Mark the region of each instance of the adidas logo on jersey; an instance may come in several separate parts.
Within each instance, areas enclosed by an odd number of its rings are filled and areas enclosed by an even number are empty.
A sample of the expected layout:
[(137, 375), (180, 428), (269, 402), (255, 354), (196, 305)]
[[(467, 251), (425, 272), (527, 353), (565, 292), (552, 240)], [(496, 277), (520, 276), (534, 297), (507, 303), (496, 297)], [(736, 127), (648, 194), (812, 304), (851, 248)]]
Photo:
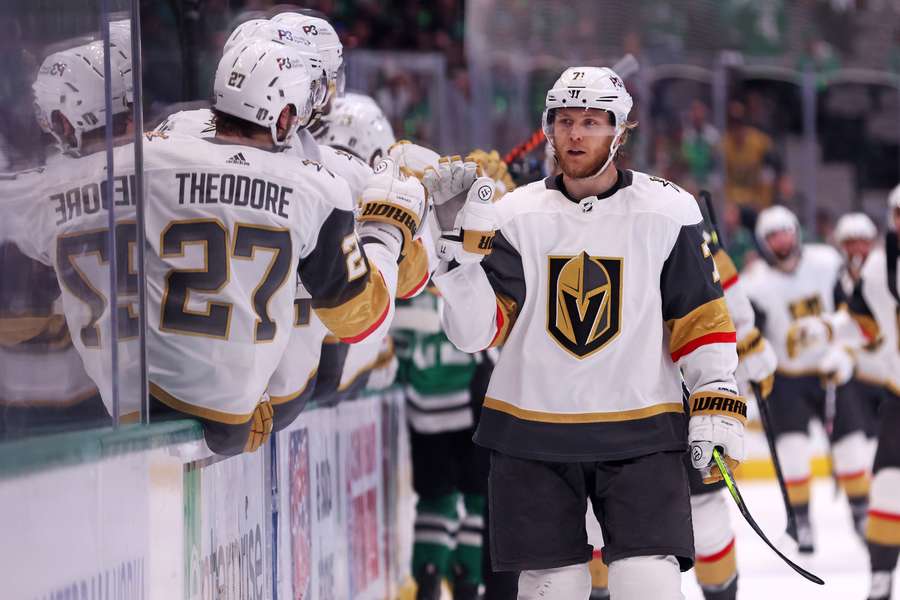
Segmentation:
[(240, 152), (227, 159), (226, 162), (228, 164), (234, 164), (244, 166), (250, 166), (250, 164), (245, 158), (242, 152)]

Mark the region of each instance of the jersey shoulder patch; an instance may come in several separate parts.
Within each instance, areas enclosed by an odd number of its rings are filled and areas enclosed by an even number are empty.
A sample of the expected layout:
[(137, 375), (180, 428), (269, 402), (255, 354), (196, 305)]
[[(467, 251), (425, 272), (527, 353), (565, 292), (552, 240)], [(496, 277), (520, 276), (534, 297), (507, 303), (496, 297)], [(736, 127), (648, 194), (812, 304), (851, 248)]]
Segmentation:
[(648, 212), (653, 212), (666, 216), (681, 225), (693, 225), (699, 223), (703, 220), (698, 203), (692, 195), (679, 186), (663, 178), (639, 172), (633, 171), (630, 202), (634, 202), (634, 208)]

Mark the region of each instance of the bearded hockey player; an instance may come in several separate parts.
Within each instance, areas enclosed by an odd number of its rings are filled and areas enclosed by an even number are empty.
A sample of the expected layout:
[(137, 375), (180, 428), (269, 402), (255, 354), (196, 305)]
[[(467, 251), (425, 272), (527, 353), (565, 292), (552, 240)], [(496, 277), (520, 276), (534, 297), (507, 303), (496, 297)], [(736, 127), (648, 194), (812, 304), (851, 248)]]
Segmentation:
[(868, 257), (861, 271), (861, 278), (850, 301), (849, 310), (857, 327), (842, 327), (839, 321), (831, 323), (828, 330), (839, 343), (858, 348), (879, 340), (884, 350), (880, 353), (885, 393), (879, 414), (879, 431), (865, 532), (869, 555), (871, 572), (869, 600), (891, 600), (893, 585), (893, 575), (900, 553), (900, 450), (900, 436), (896, 435), (900, 427), (900, 298), (898, 273), (900, 217), (900, 184), (888, 196), (889, 227), (883, 248), (875, 248)]
[[(841, 217), (836, 223), (834, 237), (844, 259), (844, 266), (835, 291), (835, 297), (839, 307), (845, 309), (861, 277), (862, 268), (870, 253), (877, 243), (878, 233), (876, 226), (865, 213), (850, 213)], [(853, 355), (855, 366), (852, 377), (847, 384), (838, 388), (837, 392), (848, 396), (861, 412), (861, 417), (864, 421), (864, 432), (867, 438), (877, 437), (877, 412), (883, 398), (883, 353), (885, 349), (883, 343), (875, 342), (859, 348)], [(864, 511), (859, 514), (854, 514), (861, 535), (865, 515)], [(865, 485), (866, 493), (868, 487), (866, 479), (860, 479), (857, 483)]]
[[(825, 424), (826, 396), (848, 380), (853, 368), (852, 358), (841, 347), (825, 345), (815, 348), (812, 338), (803, 334), (806, 322), (810, 319), (833, 314), (836, 308), (835, 291), (842, 265), (840, 254), (828, 245), (801, 244), (799, 223), (792, 212), (780, 205), (761, 211), (754, 234), (766, 262), (750, 270), (743, 280), (757, 316), (757, 322), (765, 337), (772, 342), (778, 359), (778, 367), (770, 400), (776, 444), (788, 490), (789, 500), (797, 516), (797, 541), (801, 552), (810, 553), (815, 549), (809, 510), (811, 466), (810, 421), (815, 418)], [(837, 394), (831, 439), (835, 473), (847, 495), (857, 521), (865, 511), (868, 465), (863, 422), (858, 404), (843, 394)]]
[(425, 204), (418, 181), (396, 179), (388, 162), (363, 195), (367, 201), (390, 205), (403, 219), (360, 216), (360, 239), (355, 232), (354, 203), (346, 184), (314, 161), (304, 161), (281, 151), (293, 137), (297, 126), (310, 118), (313, 102), (303, 56), (282, 43), (255, 40), (235, 46), (221, 58), (215, 81), (215, 138), (207, 139), (166, 134), (151, 136), (147, 145), (148, 213), (148, 287), (151, 314), (160, 314), (158, 328), (152, 320), (148, 336), (151, 414), (187, 413), (202, 420), (210, 448), (219, 453), (253, 450), (266, 440), (272, 427), (273, 407), (264, 393), (287, 345), (295, 318), (293, 277), (296, 272), (311, 297), (311, 308), (329, 330), (349, 343), (385, 333), (391, 319), (398, 258), (416, 231)]
[[(520, 571), (519, 598), (588, 598), (591, 585), (584, 515), (589, 497), (604, 533), (603, 559), (609, 566), (609, 590), (615, 599), (681, 599), (679, 570), (691, 568), (694, 554), (687, 477), (681, 457), (691, 443), (693, 466), (714, 480), (710, 469), (714, 447), (734, 463), (743, 458), (743, 428), (747, 410), (735, 383), (736, 336), (694, 198), (667, 180), (615, 168), (614, 157), (626, 134), (632, 101), (618, 75), (606, 68), (578, 67), (567, 69), (548, 93), (543, 128), (560, 164), (561, 175), (517, 189), (493, 205), (491, 180), (476, 177), (474, 166), (451, 160), (426, 177), (443, 233), (437, 245), (443, 272), (434, 279), (446, 302), (443, 321), (448, 336), (460, 349), (471, 352), (502, 343), (504, 347), (490, 382), (475, 440), (492, 450), (490, 480), (492, 558), (495, 569)], [(691, 396), (688, 435), (681, 393), (682, 374)]]

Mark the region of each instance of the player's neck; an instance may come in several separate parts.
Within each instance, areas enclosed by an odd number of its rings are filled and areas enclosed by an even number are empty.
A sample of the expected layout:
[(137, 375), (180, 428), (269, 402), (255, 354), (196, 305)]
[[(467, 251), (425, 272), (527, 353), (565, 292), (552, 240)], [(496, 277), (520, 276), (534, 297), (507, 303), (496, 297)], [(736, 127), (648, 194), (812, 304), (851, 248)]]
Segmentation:
[(268, 132), (255, 133), (249, 136), (238, 135), (220, 132), (217, 132), (215, 136), (216, 139), (229, 144), (256, 147), (267, 150), (274, 150), (275, 146), (272, 141), (271, 134)]
[(580, 200), (587, 197), (601, 195), (608, 191), (617, 183), (618, 177), (618, 173), (614, 162), (610, 162), (606, 169), (599, 176), (583, 178), (573, 178), (563, 173), (563, 182), (568, 195), (575, 200)]

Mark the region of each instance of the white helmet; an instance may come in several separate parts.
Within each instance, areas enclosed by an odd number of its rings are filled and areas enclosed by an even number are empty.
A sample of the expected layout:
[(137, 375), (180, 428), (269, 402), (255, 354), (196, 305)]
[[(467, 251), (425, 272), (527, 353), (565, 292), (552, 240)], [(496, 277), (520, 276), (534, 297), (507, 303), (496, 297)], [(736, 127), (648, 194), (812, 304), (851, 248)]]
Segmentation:
[(325, 19), (297, 13), (285, 12), (272, 17), (272, 22), (288, 24), (291, 28), (303, 34), (317, 49), (323, 62), (328, 78), (330, 95), (344, 95), (345, 77), (343, 61), (343, 46), (334, 28)]
[(245, 21), (236, 26), (226, 41), (223, 47), (223, 54), (226, 53), (235, 46), (248, 40), (253, 39), (257, 29), (261, 27), (266, 26), (270, 23), (268, 19), (260, 18)]
[(348, 93), (336, 99), (330, 113), (323, 118), (323, 125), (316, 134), (316, 139), (326, 145), (347, 151), (373, 166), (379, 158), (387, 154), (389, 147), (397, 142), (390, 124), (382, 111), (371, 97), (354, 93)]
[(632, 98), (626, 89), (623, 81), (612, 69), (605, 67), (571, 67), (565, 70), (546, 95), (545, 109), (542, 119), (542, 128), (550, 146), (553, 146), (552, 132), (555, 109), (568, 108), (600, 109), (611, 113), (614, 119), (615, 133), (610, 148), (608, 160), (592, 177), (602, 174), (613, 159), (622, 139), (633, 103)]
[[(311, 82), (303, 56), (294, 47), (268, 40), (249, 40), (230, 49), (221, 59), (216, 72), (214, 86), (214, 109), (269, 129), (275, 146), (282, 146), (291, 140), (300, 123), (308, 123), (312, 113), (312, 103)], [(297, 118), (283, 139), (279, 139), (277, 130), (279, 117), (284, 107), (293, 106)]]
[[(759, 247), (765, 259), (772, 264), (782, 261), (791, 256), (799, 255), (801, 244), (801, 232), (798, 219), (793, 212), (783, 206), (777, 205), (765, 209), (759, 213), (755, 228), (755, 236)], [(780, 231), (792, 231), (795, 235), (795, 244), (788, 257), (776, 257), (768, 245), (766, 238), (771, 234)]]
[(888, 204), (889, 208), (895, 210), (900, 209), (900, 183), (888, 194)]
[(876, 226), (870, 218), (865, 213), (859, 212), (844, 214), (837, 222), (835, 227), (834, 234), (835, 241), (840, 244), (848, 240), (874, 240), (878, 234)]
[[(39, 69), (37, 77), (32, 86), (37, 120), (42, 130), (53, 135), (62, 151), (80, 155), (82, 151), (82, 139), (84, 133), (105, 127), (107, 107), (105, 93), (104, 60), (103, 42), (97, 41), (52, 54), (45, 58)], [(114, 115), (128, 111), (125, 78), (115, 66), (111, 71), (111, 101), (110, 109)], [(75, 140), (74, 145), (63, 137), (53, 124), (55, 114), (64, 117), (74, 130)]]
[[(230, 45), (226, 42), (226, 51), (241, 42), (245, 43), (251, 40), (268, 40), (294, 47), (296, 51), (303, 55), (313, 87), (313, 108), (321, 108), (327, 100), (328, 84), (327, 76), (321, 56), (314, 44), (308, 40), (306, 35), (298, 31), (289, 24), (275, 22), (264, 19), (255, 19), (244, 23), (236, 29), (229, 41), (237, 36), (239, 40)], [(245, 25), (247, 26), (238, 36), (234, 35)], [(305, 122), (300, 124), (305, 127)]]
[(112, 68), (119, 70), (125, 81), (126, 102), (132, 104), (134, 100), (133, 95), (133, 86), (131, 40), (131, 19), (123, 19), (109, 22), (110, 42), (111, 53), (110, 55)]

